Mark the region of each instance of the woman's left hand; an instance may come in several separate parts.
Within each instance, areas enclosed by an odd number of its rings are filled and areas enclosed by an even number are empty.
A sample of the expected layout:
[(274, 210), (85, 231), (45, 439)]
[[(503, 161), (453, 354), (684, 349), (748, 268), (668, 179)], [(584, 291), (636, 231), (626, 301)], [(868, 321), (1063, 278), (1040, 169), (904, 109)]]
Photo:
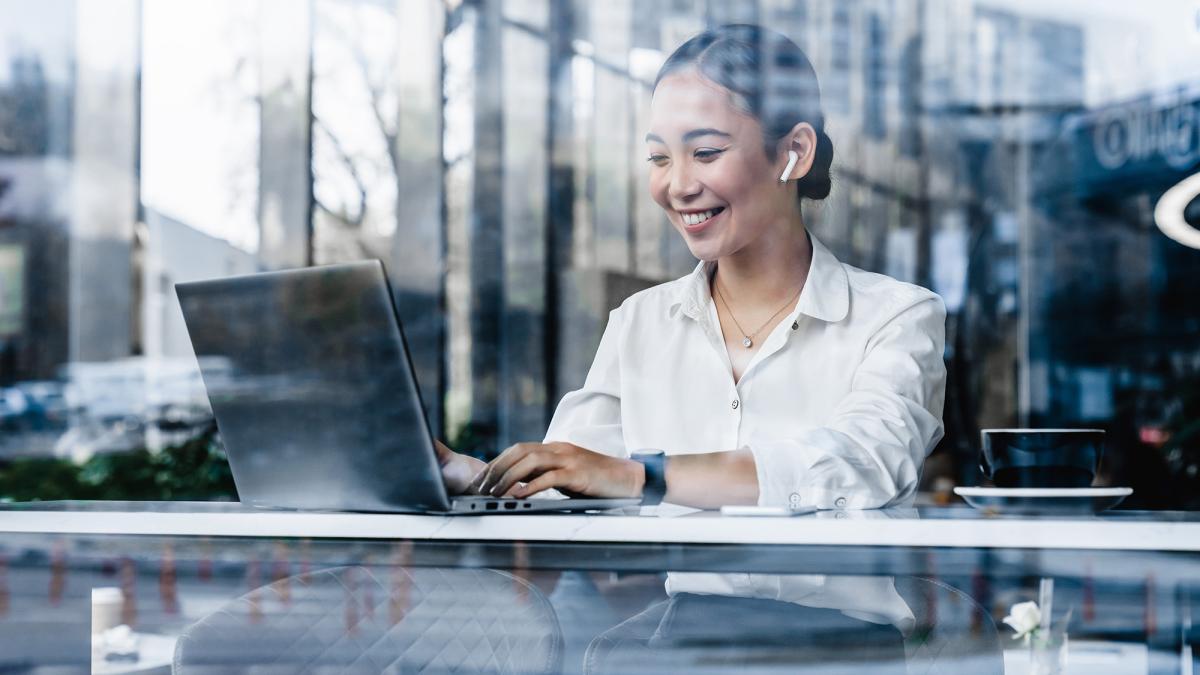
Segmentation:
[(638, 462), (591, 451), (569, 443), (554, 442), (550, 443), (519, 443), (506, 449), (472, 480), (470, 487), (479, 494), (522, 498), (550, 488), (556, 488), (568, 494), (600, 498), (635, 498), (641, 496), (645, 475), (643, 466)]

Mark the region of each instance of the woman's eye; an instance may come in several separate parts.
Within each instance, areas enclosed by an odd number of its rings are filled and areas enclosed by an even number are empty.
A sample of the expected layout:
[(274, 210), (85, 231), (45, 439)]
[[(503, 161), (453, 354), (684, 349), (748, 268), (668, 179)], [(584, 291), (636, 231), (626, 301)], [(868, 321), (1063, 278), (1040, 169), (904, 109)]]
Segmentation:
[(721, 154), (724, 151), (720, 149), (702, 149), (694, 151), (694, 157), (699, 160), (703, 161), (712, 160)]
[(665, 155), (657, 154), (653, 154), (648, 157), (647, 161), (657, 166), (663, 166), (667, 163), (668, 159)]

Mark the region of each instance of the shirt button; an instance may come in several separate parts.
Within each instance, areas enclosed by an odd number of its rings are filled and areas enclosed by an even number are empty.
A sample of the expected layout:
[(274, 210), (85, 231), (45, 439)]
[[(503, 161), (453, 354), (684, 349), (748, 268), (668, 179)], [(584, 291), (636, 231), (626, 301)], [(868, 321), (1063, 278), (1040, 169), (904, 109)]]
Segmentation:
[(734, 399), (731, 404), (733, 409), (738, 409), (740, 404), (739, 400), (735, 399)]
[(798, 322), (796, 322), (794, 321), (791, 326), (791, 328), (793, 331), (798, 330)]
[(801, 501), (801, 496), (797, 493), (792, 493), (789, 497), (789, 505), (793, 507), (799, 506)]
[(846, 500), (844, 497), (840, 497), (835, 500), (834, 504), (838, 508), (844, 508), (846, 504)]

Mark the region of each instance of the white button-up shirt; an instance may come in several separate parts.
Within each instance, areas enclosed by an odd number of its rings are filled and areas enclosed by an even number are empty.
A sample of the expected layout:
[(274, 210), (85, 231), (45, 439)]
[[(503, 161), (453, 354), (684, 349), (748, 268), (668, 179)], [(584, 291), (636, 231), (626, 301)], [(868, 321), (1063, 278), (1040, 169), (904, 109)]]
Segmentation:
[[(760, 506), (815, 506), (820, 509), (859, 509), (911, 505), (925, 456), (943, 435), (942, 414), (946, 377), (943, 358), (946, 309), (940, 297), (926, 289), (843, 264), (810, 233), (813, 252), (809, 274), (795, 306), (764, 341), (736, 383), (709, 288), (712, 263), (700, 263), (690, 275), (634, 294), (612, 312), (584, 386), (562, 397), (545, 437), (621, 457), (642, 449), (663, 450), (668, 456), (748, 448), (755, 458)], [(671, 575), (668, 590), (795, 598), (800, 594), (814, 601), (812, 583), (801, 583), (802, 588), (758, 592), (726, 583), (740, 575), (688, 575)]]
[(583, 387), (562, 397), (545, 437), (621, 457), (642, 449), (662, 450), (668, 455), (750, 448), (756, 462), (760, 505), (858, 509), (911, 504), (925, 456), (943, 435), (942, 414), (946, 374), (943, 358), (945, 309), (939, 296), (923, 288), (842, 264), (813, 236), (813, 254), (808, 277), (794, 309), (770, 332), (736, 384), (709, 288), (710, 264), (700, 263), (691, 275), (636, 293), (613, 310)]

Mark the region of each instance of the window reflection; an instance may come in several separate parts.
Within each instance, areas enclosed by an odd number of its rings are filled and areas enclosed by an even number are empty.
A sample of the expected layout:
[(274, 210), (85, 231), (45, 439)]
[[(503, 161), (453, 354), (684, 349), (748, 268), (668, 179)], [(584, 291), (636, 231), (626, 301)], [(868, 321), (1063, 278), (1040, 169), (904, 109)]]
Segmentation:
[[(905, 664), (883, 657), (886, 632), (880, 628), (876, 643), (853, 631), (841, 612), (820, 613), (822, 624), (809, 626), (807, 609), (788, 615), (764, 615), (751, 593), (691, 598), (688, 602), (718, 603), (723, 621), (717, 634), (688, 607), (672, 605), (663, 591), (664, 569), (622, 573), (597, 560), (584, 570), (564, 564), (577, 545), (563, 544), (549, 551), (523, 543), (482, 549), (468, 545), (396, 542), (74, 536), (56, 540), (36, 535), (6, 536), (0, 555), (0, 664), (15, 672), (32, 672), (31, 668), (129, 667), (129, 660), (105, 660), (105, 653), (134, 653), (147, 663), (170, 664), (182, 640), (184, 666), (248, 667), (267, 658), (347, 663), (369, 652), (374, 673), (393, 661), (408, 663), (439, 653), (448, 663), (433, 662), (428, 672), (445, 672), (461, 666), (466, 655), (515, 659), (513, 671), (561, 673), (719, 671), (729, 657), (765, 671), (791, 672), (807, 658), (880, 672)], [(1070, 628), (1072, 667), (1086, 664), (1119, 672), (1175, 672), (1188, 636), (1187, 613), (1198, 597), (1178, 559), (1147, 552), (1134, 557), (1076, 552), (1070, 558), (1010, 552), (961, 552), (950, 557), (934, 553), (902, 563), (858, 559), (857, 563), (910, 568), (914, 574), (854, 579), (891, 589), (912, 617), (896, 627), (908, 665), (959, 672), (1002, 672), (1023, 669), (1029, 650), (995, 619), (1017, 602), (1038, 599), (1037, 575), (1058, 567), (1053, 614)], [(760, 588), (818, 585), (829, 576), (744, 574), (745, 582)], [(758, 639), (741, 640), (737, 655), (722, 640), (734, 617), (759, 632)], [(752, 556), (711, 556), (701, 565), (738, 564), (749, 570), (769, 563)], [(664, 562), (663, 552), (648, 552), (641, 564)], [(834, 562), (809, 559), (800, 564), (830, 567)], [(1120, 559), (1157, 574), (1137, 574)], [(810, 596), (810, 607), (820, 607), (820, 592)], [(764, 638), (786, 634), (786, 645)], [(297, 644), (295, 630), (310, 637)], [(520, 650), (495, 652), (518, 643)]]
[[(946, 437), (925, 465), (920, 503), (946, 502), (954, 485), (976, 485), (980, 427), (1103, 427), (1108, 435), (1099, 483), (1134, 487), (1123, 508), (1179, 509), (1200, 507), (1200, 348), (1200, 246), (1200, 12), (1191, 0), (1139, 4), (1120, 2), (785, 0), (584, 1), (580, 0), (327, 0), (0, 2), (0, 253), (0, 500), (97, 499), (236, 500), (234, 486), (199, 374), (201, 366), (240, 392), (275, 386), (245, 379), (228, 362), (196, 361), (173, 288), (177, 282), (372, 257), (386, 262), (433, 429), (458, 449), (488, 458), (511, 442), (540, 438), (560, 396), (582, 383), (610, 309), (635, 291), (686, 274), (696, 263), (648, 196), (642, 149), (652, 80), (665, 54), (708, 25), (750, 21), (784, 32), (814, 58), (838, 152), (832, 196), (804, 216), (842, 261), (935, 289), (948, 306)], [(237, 628), (259, 629), (284, 616), (323, 624), (337, 641), (387, 633), (419, 610), (459, 624), (420, 633), (434, 645), (447, 645), (488, 598), (498, 623), (514, 625), (515, 652), (555, 672), (620, 672), (632, 663), (666, 672), (724, 667), (728, 644), (678, 606), (679, 632), (659, 631), (670, 610), (668, 574), (736, 601), (701, 605), (698, 613), (761, 619), (755, 600), (793, 599), (796, 606), (866, 615), (872, 589), (886, 600), (883, 627), (900, 632), (909, 664), (933, 652), (951, 654), (967, 673), (1028, 656), (996, 621), (1017, 603), (1036, 599), (1039, 576), (1057, 573), (1057, 619), (1066, 616), (1076, 653), (1134, 669), (1180, 658), (1180, 644), (1194, 643), (1195, 569), (1181, 556), (1149, 553), (1132, 557), (1025, 550), (857, 553), (853, 577), (783, 573), (751, 555), (691, 559), (671, 549), (652, 563), (566, 547), (564, 563), (536, 544), (427, 548), (396, 542), (6, 536), (0, 543), (0, 671), (96, 663), (89, 629), (124, 625), (167, 665), (181, 637), (232, 605)], [(819, 603), (842, 584), (859, 606)], [(821, 646), (801, 643), (799, 653), (765, 652), (781, 663)], [(771, 624), (830, 617), (796, 613)], [(113, 633), (112, 654), (129, 646)]]
[(833, 195), (805, 217), (842, 260), (935, 289), (949, 306), (947, 436), (927, 464), (923, 489), (936, 500), (950, 485), (975, 483), (978, 428), (1022, 425), (1103, 427), (1111, 440), (1102, 481), (1136, 488), (1126, 507), (1193, 507), (1200, 494), (1200, 457), (1188, 435), (1200, 373), (1194, 339), (1200, 318), (1188, 292), (1200, 279), (1196, 201), (1187, 181), (1200, 170), (1200, 77), (1195, 7), (1184, 1), (1141, 10), (1116, 2), (1042, 6), (1022, 1), (984, 3), (742, 2), (591, 3), (549, 0), (407, 3), (403, 9), (365, 0), (185, 4), (127, 0), (104, 12), (72, 2), (5, 3), (0, 71), (0, 475), (34, 459), (78, 480), (89, 456), (179, 447), (207, 413), (186, 382), (196, 371), (173, 291), (174, 282), (377, 256), (388, 265), (434, 428), (459, 447), (485, 457), (513, 442), (539, 437), (558, 398), (581, 383), (609, 309), (636, 290), (685, 274), (694, 262), (649, 198), (639, 150), (653, 75), (664, 54), (705, 26), (734, 21), (761, 22), (785, 33), (814, 56), (839, 153)]

